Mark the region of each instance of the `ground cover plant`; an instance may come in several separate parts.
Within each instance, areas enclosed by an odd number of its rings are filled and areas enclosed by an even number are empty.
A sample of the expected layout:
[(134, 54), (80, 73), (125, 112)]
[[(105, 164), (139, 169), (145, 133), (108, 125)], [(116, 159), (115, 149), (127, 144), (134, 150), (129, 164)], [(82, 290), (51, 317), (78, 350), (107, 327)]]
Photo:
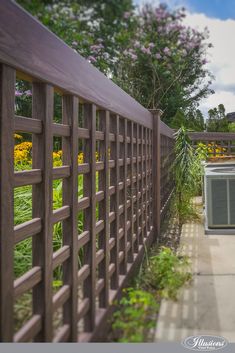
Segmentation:
[(145, 262), (133, 284), (133, 286), (123, 290), (123, 298), (117, 303), (117, 310), (114, 314), (114, 320), (112, 326), (114, 337), (119, 342), (142, 342), (151, 341), (151, 337), (152, 331), (155, 327), (157, 314), (160, 306), (160, 302), (162, 298), (177, 300), (177, 295), (181, 287), (191, 281), (190, 264), (188, 257), (179, 254), (169, 247), (153, 248), (149, 254), (146, 253)]

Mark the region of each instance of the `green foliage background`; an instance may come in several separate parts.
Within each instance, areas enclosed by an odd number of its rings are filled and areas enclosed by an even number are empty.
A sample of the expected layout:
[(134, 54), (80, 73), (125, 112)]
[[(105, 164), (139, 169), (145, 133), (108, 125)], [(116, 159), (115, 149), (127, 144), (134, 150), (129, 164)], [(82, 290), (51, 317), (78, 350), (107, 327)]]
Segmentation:
[(168, 8), (164, 5), (155, 6), (147, 4), (140, 9), (134, 7), (132, 0), (109, 0), (105, 1), (83, 0), (66, 0), (62, 1), (50, 0), (18, 0), (18, 3), (30, 12), (52, 31), (66, 42), (75, 52), (79, 53), (148, 109), (159, 108), (163, 110), (163, 120), (170, 125), (173, 119), (174, 125), (178, 118), (177, 114), (183, 113), (188, 121), (192, 120), (189, 127), (196, 130), (203, 129), (203, 125), (195, 112), (201, 98), (206, 97), (213, 92), (210, 88), (212, 76), (207, 68), (207, 50), (211, 45), (208, 41), (208, 31), (199, 32), (184, 25), (185, 9), (173, 10)]

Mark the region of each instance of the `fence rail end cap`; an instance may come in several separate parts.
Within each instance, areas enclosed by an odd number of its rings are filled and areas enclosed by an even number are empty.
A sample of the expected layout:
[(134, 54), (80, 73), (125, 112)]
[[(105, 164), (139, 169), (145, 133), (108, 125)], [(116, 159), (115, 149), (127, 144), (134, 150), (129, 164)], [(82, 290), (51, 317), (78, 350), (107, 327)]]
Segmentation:
[(163, 111), (160, 109), (148, 109), (150, 113), (152, 113), (154, 115), (158, 115), (160, 118), (163, 114)]

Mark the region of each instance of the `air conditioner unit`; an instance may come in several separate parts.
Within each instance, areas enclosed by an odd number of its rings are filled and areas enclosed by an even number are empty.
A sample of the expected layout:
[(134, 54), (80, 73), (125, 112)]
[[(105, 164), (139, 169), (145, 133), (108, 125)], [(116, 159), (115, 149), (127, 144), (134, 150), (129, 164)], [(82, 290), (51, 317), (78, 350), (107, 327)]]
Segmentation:
[(223, 234), (222, 230), (224, 229), (226, 233), (231, 234), (235, 234), (235, 164), (209, 164), (205, 166), (204, 187), (205, 207), (206, 229), (206, 233), (210, 234), (210, 230), (215, 229), (214, 230), (214, 233), (219, 234), (215, 230), (219, 230), (219, 233)]

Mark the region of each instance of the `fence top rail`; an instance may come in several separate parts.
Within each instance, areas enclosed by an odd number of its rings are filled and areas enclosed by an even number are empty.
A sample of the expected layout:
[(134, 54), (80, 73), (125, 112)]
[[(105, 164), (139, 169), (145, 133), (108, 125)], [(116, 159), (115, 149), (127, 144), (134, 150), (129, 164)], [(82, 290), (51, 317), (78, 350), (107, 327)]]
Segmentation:
[(160, 121), (160, 134), (163, 135), (164, 135), (170, 138), (174, 138), (174, 133), (176, 132), (172, 129), (162, 121)]
[(27, 79), (35, 79), (49, 83), (61, 90), (78, 96), (87, 102), (91, 102), (102, 108), (126, 118), (128, 118), (149, 128), (152, 128), (152, 114), (140, 104), (77, 53), (76, 53), (67, 45), (32, 16), (25, 11), (18, 5), (12, 1), (6, 0), (0, 0), (0, 62), (6, 64), (15, 68), (19, 73), (23, 73)]
[(219, 132), (192, 132), (187, 134), (189, 135), (189, 136), (192, 141), (217, 141), (221, 140), (222, 141), (231, 140), (235, 140), (235, 133)]

